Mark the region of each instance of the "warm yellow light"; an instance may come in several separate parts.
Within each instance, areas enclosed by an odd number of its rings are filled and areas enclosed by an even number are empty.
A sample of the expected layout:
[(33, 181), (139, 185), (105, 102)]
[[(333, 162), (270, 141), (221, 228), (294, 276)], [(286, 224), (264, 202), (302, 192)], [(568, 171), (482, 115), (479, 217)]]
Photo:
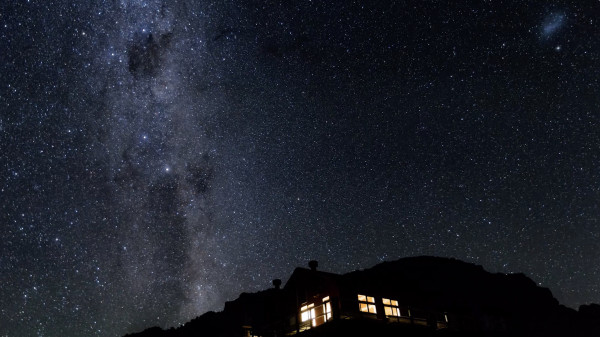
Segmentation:
[(376, 313), (376, 308), (374, 304), (375, 302), (375, 298), (370, 296), (362, 295), (358, 294), (359, 306), (359, 310), (362, 312)]
[(312, 319), (313, 321), (313, 327), (315, 323), (314, 321), (315, 315), (314, 303), (312, 303), (301, 307), (300, 312), (301, 310), (301, 321), (304, 322)]
[(393, 300), (384, 298), (382, 298), (382, 302), (384, 305), (384, 309), (386, 316), (393, 316), (400, 317), (400, 312), (397, 300)]
[(330, 299), (330, 297), (328, 296), (326, 297), (324, 297), (322, 301), (325, 302), (329, 301)]
[(359, 303), (359, 308), (361, 312), (369, 312), (368, 305), (364, 303)]

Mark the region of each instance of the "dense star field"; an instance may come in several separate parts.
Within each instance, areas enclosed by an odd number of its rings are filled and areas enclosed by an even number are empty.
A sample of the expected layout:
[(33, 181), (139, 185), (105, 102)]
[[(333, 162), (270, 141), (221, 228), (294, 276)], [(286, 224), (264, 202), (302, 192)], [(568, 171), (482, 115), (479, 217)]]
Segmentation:
[(524, 272), (569, 307), (600, 300), (600, 3), (589, 1), (340, 1), (128, 1), (75, 1), (7, 0), (0, 3), (0, 336), (118, 336), (156, 325), (174, 327), (209, 310), (220, 310), (241, 292), (268, 288), (273, 278), (287, 279), (295, 267), (316, 258), (324, 271), (346, 272), (405, 256), (430, 255), (453, 257), (484, 266), (492, 272)]

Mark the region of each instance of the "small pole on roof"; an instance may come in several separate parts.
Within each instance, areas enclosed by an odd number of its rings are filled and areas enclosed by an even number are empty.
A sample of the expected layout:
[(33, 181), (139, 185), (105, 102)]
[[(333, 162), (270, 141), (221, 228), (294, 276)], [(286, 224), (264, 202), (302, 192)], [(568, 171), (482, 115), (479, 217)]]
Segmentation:
[(272, 283), (275, 288), (276, 289), (280, 289), (280, 288), (282, 281), (279, 279), (274, 279), (272, 282)]
[(310, 269), (313, 271), (316, 271), (318, 266), (318, 262), (315, 260), (310, 260), (308, 264)]

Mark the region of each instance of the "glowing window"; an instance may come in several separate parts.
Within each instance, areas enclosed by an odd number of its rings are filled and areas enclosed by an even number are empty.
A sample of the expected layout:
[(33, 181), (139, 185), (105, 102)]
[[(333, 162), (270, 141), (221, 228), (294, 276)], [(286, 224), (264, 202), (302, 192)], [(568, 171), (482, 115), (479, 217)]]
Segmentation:
[(385, 298), (382, 298), (382, 302), (384, 306), (385, 315), (388, 317), (393, 317), (408, 316), (408, 312), (405, 312), (403, 316), (397, 300), (393, 300)]
[(312, 320), (312, 326), (316, 326), (315, 313), (314, 304), (307, 304), (309, 305), (302, 306), (300, 312), (301, 310), (301, 321), (304, 322), (311, 320)]
[(362, 312), (376, 314), (375, 298), (369, 296), (358, 294), (359, 310)]
[(322, 304), (316, 305), (313, 303), (305, 305), (300, 308), (300, 317), (302, 322), (310, 322), (310, 326), (304, 329), (318, 326), (332, 319), (332, 310), (330, 298), (329, 296), (322, 298)]
[(322, 299), (323, 304), (322, 306), (323, 311), (324, 321), (328, 321), (331, 320), (332, 316), (331, 306), (330, 297), (328, 296)]

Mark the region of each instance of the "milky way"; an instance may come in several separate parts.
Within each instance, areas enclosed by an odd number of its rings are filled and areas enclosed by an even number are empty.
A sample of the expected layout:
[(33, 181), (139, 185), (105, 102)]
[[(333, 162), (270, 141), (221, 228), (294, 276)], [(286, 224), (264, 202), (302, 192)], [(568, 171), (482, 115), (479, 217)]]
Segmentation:
[(0, 6), (0, 202), (0, 336), (118, 336), (152, 326), (175, 327), (209, 310), (219, 310), (242, 292), (268, 288), (275, 277), (285, 280), (296, 267), (316, 258), (324, 271), (345, 272), (406, 256), (425, 255), (450, 256), (478, 264), (493, 272), (522, 272), (549, 289), (566, 306), (600, 301), (600, 229), (599, 46), (596, 8), (585, 8), (579, 1), (549, 8), (526, 2), (491, 4), (460, 1), (443, 4), (404, 2), (233, 1), (226, 4), (197, 1), (120, 1), (93, 2), (5, 1)]
[[(202, 65), (182, 59), (184, 48), (190, 48), (185, 32), (174, 26), (175, 13), (160, 3), (122, 4), (104, 15), (114, 20), (114, 25), (106, 26), (107, 45), (100, 49), (120, 51), (109, 55), (124, 66), (106, 68), (102, 57), (98, 62), (99, 72), (111, 71), (100, 76), (106, 89), (102, 98), (105, 104), (100, 113), (105, 119), (107, 133), (99, 142), (106, 146), (104, 155), (109, 158), (108, 181), (115, 212), (112, 216), (112, 221), (119, 230), (117, 241), (121, 247), (120, 260), (124, 275), (122, 281), (126, 283), (133, 303), (147, 303), (160, 293), (161, 301), (176, 304), (176, 308), (163, 308), (163, 325), (180, 317), (191, 317), (199, 310), (215, 306), (215, 287), (219, 274), (211, 267), (219, 258), (219, 251), (216, 247), (210, 211), (213, 207), (211, 195), (215, 153), (213, 141), (207, 136), (207, 126), (210, 121), (211, 107), (207, 107), (203, 100), (207, 95), (194, 95), (188, 92), (191, 70)], [(186, 27), (195, 31), (202, 31), (201, 20), (196, 27)]]

